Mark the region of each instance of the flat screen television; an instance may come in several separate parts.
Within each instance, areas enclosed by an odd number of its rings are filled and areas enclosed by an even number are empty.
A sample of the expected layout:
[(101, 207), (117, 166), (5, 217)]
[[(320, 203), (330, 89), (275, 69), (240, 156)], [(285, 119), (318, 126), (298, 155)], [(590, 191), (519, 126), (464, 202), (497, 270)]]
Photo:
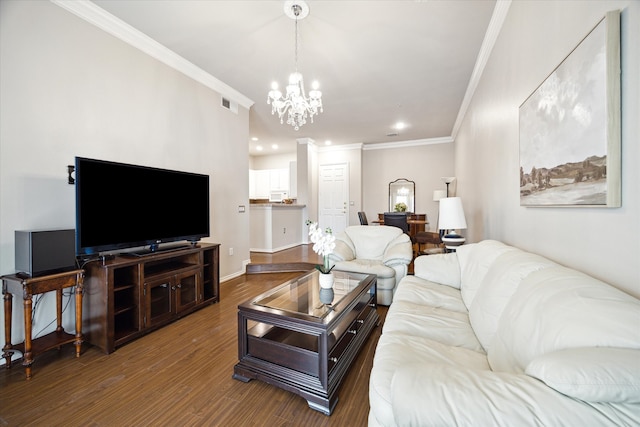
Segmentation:
[(183, 241), (193, 243), (210, 235), (210, 199), (208, 175), (134, 165), (79, 157), (75, 157), (76, 220), (76, 256), (84, 256), (128, 248), (141, 248), (140, 253), (155, 252), (161, 243)]

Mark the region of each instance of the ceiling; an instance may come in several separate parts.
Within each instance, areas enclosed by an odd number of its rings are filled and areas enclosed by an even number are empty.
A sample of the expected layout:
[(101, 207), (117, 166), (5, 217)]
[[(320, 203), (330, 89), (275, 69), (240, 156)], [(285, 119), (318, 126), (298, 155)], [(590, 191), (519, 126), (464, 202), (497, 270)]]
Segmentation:
[[(278, 144), (280, 152), (294, 151), (297, 138), (312, 138), (319, 146), (329, 140), (334, 144), (374, 144), (450, 138), (485, 38), (496, 2), (491, 0), (308, 1), (310, 15), (299, 22), (299, 71), (304, 75), (307, 88), (314, 79), (319, 81), (325, 111), (297, 131), (271, 114), (271, 107), (266, 101), (272, 81), (277, 81), (283, 88), (294, 67), (294, 21), (284, 14), (284, 1), (94, 0), (94, 4), (138, 30), (241, 94), (250, 106), (250, 137), (259, 139), (249, 142), (251, 155), (274, 154), (271, 144)], [(393, 128), (398, 121), (407, 126), (400, 130)], [(262, 152), (256, 151), (258, 145), (265, 147)]]

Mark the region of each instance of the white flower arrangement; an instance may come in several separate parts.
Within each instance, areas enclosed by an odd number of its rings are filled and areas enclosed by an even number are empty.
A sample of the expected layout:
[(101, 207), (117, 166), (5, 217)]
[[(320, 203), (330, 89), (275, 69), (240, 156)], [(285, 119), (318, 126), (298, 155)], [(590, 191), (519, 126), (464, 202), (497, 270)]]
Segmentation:
[(330, 273), (333, 267), (332, 265), (330, 268), (329, 256), (335, 248), (335, 237), (332, 233), (331, 228), (326, 228), (324, 232), (319, 228), (317, 222), (307, 221), (307, 225), (309, 226), (309, 236), (312, 243), (314, 243), (313, 250), (319, 255), (323, 257), (323, 265), (316, 265), (316, 267), (321, 273), (326, 274)]
[(401, 202), (395, 204), (394, 209), (397, 212), (405, 212), (407, 208), (407, 206), (405, 203)]

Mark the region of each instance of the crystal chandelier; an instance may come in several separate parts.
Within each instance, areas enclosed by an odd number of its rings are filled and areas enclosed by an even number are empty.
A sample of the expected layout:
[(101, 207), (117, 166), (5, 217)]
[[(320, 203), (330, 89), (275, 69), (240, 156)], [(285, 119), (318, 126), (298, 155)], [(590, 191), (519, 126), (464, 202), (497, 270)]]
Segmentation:
[(312, 88), (307, 96), (305, 92), (304, 85), (303, 76), (298, 70), (298, 20), (304, 19), (309, 14), (309, 7), (304, 1), (300, 0), (285, 2), (284, 10), (286, 15), (295, 20), (295, 72), (290, 75), (288, 84), (286, 87), (286, 97), (279, 91), (277, 82), (272, 82), (272, 89), (269, 91), (267, 103), (272, 106), (272, 114), (277, 113), (280, 119), (281, 124), (284, 123), (284, 116), (287, 115), (287, 124), (292, 125), (296, 131), (307, 122), (307, 116), (313, 124), (313, 118), (318, 112), (323, 112), (322, 101), (322, 92), (318, 90), (319, 85), (317, 81), (312, 82)]

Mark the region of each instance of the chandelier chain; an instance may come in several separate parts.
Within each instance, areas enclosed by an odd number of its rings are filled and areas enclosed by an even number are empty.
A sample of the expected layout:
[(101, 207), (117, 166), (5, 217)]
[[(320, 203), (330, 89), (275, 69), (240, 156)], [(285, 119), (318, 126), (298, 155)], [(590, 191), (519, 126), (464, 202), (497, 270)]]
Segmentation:
[[(298, 72), (298, 48), (299, 44), (298, 39), (299, 36), (298, 31), (298, 17), (299, 13), (296, 8), (294, 12), (296, 17), (295, 22), (295, 40), (294, 47), (295, 45), (294, 55), (295, 67), (295, 71)], [(296, 5), (294, 5), (294, 8), (299, 7)]]

